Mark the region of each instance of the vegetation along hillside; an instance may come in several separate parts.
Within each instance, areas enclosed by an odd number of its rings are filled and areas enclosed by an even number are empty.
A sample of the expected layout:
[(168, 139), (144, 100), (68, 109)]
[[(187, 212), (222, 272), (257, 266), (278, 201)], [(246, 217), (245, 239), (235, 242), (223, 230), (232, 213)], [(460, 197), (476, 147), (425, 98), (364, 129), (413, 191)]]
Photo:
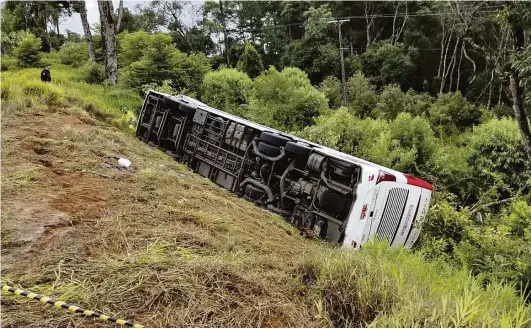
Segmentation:
[[(153, 327), (192, 326), (531, 326), (531, 150), (529, 81), (531, 76), (531, 5), (527, 2), (360, 2), (216, 1), (194, 2), (161, 0), (114, 8), (111, 2), (99, 2), (99, 22), (88, 24), (85, 2), (5, 1), (1, 4), (2, 212), (2, 282)], [(192, 96), (214, 107), (430, 181), (435, 189), (429, 216), (414, 250), (392, 249), (374, 242), (355, 253), (302, 237), (282, 219), (232, 195), (134, 138), (133, 130), (145, 93), (149, 89)], [(112, 326), (106, 323), (72, 314), (3, 293), (1, 326)], [(84, 33), (62, 32), (59, 24), (68, 16), (77, 20)], [(52, 83), (40, 82), (41, 69), (50, 63)], [(115, 166), (119, 156), (132, 160), (132, 168), (121, 170)]]

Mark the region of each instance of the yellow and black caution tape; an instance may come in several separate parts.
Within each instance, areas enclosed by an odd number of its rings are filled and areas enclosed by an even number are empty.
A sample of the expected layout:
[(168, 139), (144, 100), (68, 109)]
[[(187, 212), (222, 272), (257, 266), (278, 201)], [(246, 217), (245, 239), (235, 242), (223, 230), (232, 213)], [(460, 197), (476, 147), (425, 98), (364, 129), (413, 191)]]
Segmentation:
[(101, 320), (113, 322), (118, 324), (127, 326), (135, 328), (145, 328), (141, 325), (137, 324), (124, 320), (102, 314), (92, 311), (83, 309), (83, 308), (50, 298), (20, 289), (17, 289), (4, 284), (2, 284), (1, 291), (13, 293), (18, 296), (22, 296), (39, 301), (44, 304), (50, 304), (56, 307), (65, 309), (71, 312), (93, 317)]

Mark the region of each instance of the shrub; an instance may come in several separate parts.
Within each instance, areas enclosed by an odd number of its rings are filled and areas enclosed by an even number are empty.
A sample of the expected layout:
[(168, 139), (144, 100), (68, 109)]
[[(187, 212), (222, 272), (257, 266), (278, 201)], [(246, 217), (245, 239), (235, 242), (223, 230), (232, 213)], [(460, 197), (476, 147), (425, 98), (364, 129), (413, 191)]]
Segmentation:
[(32, 33), (26, 33), (26, 35), (14, 50), (14, 54), (17, 59), (20, 66), (23, 67), (37, 67), (39, 66), (41, 54), (39, 50), (41, 49), (42, 43), (40, 39), (35, 37)]
[(362, 73), (357, 73), (348, 79), (347, 85), (348, 101), (348, 107), (352, 112), (361, 117), (367, 117), (371, 115), (378, 100), (378, 96), (375, 92), (374, 88)]
[(237, 63), (237, 69), (241, 71), (246, 73), (249, 77), (254, 78), (256, 77), (264, 70), (261, 57), (260, 55), (253, 45), (248, 41), (246, 40), (244, 50)]
[(360, 125), (360, 119), (354, 116), (345, 107), (341, 107), (328, 115), (322, 115), (317, 118), (315, 124), (305, 128), (297, 133), (297, 135), (327, 147), (334, 148), (347, 153), (352, 153), (360, 140), (360, 134), (356, 132), (356, 128)]
[(328, 104), (330, 108), (335, 109), (339, 108), (341, 106), (343, 97), (342, 92), (342, 88), (340, 80), (334, 76), (327, 76), (319, 86), (319, 90), (325, 95), (328, 100)]
[(221, 70), (207, 73), (204, 77), (201, 88), (202, 100), (210, 106), (214, 107), (233, 114), (243, 116), (244, 114), (242, 105), (249, 104), (249, 100), (252, 87), (252, 80), (244, 73), (234, 69), (221, 69)]
[(423, 169), (423, 175), (433, 183), (439, 191), (447, 191), (452, 193), (464, 200), (473, 193), (477, 193), (477, 186), (471, 169), (468, 163), (469, 153), (470, 150), (466, 147), (438, 140), (438, 142), (432, 155), (427, 164)]
[(258, 122), (286, 131), (300, 129), (313, 123), (314, 118), (328, 110), (327, 101), (325, 96), (315, 88), (311, 84), (306, 74), (298, 68), (286, 68), (280, 72), (273, 67), (271, 67), (253, 81), (253, 93), (250, 105), (249, 117)]
[(119, 60), (118, 62), (120, 67), (125, 67), (135, 62), (140, 60), (144, 54), (146, 49), (151, 45), (154, 38), (147, 33), (143, 31), (138, 31), (134, 33), (130, 33), (125, 31), (118, 35), (117, 40), (120, 51), (119, 54)]
[(83, 71), (85, 76), (84, 77), (84, 81), (90, 84), (102, 84), (106, 78), (105, 73), (104, 67), (102, 64), (96, 63), (88, 63), (84, 66)]
[(1, 71), (5, 71), (18, 69), (17, 68), (17, 59), (13, 57), (5, 55), (2, 55), (1, 58)]
[(313, 289), (318, 316), (330, 321), (326, 325), (332, 327), (449, 327), (526, 326), (531, 320), (531, 311), (522, 298), (516, 294), (512, 287), (496, 283), (484, 286), (465, 270), (457, 270), (441, 261), (423, 261), (420, 255), (416, 255), (405, 249), (390, 248), (382, 243), (367, 244), (360, 252), (336, 249), (305, 257), (305, 261), (298, 266), (299, 276), (302, 283)]
[(121, 70), (121, 76), (120, 80), (126, 86), (134, 89), (140, 93), (143, 85), (154, 83), (159, 86), (164, 80), (171, 80), (175, 89), (181, 91), (185, 89), (193, 93), (197, 92), (203, 79), (204, 74), (211, 70), (209, 62), (204, 54), (193, 53), (188, 56), (174, 47), (171, 36), (162, 34), (157, 34), (149, 36), (149, 44), (147, 48), (143, 49), (143, 54), (140, 60), (132, 62), (131, 64)]
[(384, 87), (381, 93), (377, 104), (374, 110), (374, 115), (379, 118), (386, 119), (394, 119), (400, 113), (405, 111), (406, 106), (408, 99), (405, 93), (403, 93), (399, 85), (394, 84), (392, 85), (388, 85)]
[(59, 88), (51, 84), (38, 81), (31, 80), (24, 83), (22, 89), (25, 94), (31, 97), (35, 97), (42, 103), (49, 105), (53, 105), (61, 103), (63, 101), (64, 95), (63, 91)]
[(40, 59), (40, 63), (43, 65), (54, 64), (61, 64), (61, 59), (59, 51), (53, 50), (52, 50), (48, 53), (42, 53), (42, 55)]
[[(432, 156), (435, 149), (435, 137), (428, 120), (422, 117), (413, 117), (407, 113), (400, 113), (390, 125), (391, 138), (397, 141), (397, 148), (401, 149), (400, 154), (400, 160), (393, 164), (393, 168), (415, 174), (419, 172), (418, 168), (424, 166)], [(409, 154), (413, 157), (411, 160)]]
[(510, 207), (509, 211), (504, 213), (497, 219), (492, 219), (488, 225), (478, 225), (474, 226), (467, 239), (458, 246), (455, 251), (456, 257), (464, 268), (476, 275), (485, 283), (502, 282), (513, 284), (522, 292), (524, 296), (531, 297), (531, 252), (528, 246), (531, 241), (531, 228), (530, 224), (531, 212), (531, 205), (522, 200), (516, 200)]
[(61, 48), (59, 52), (59, 56), (62, 64), (70, 65), (76, 67), (83, 65), (88, 59), (88, 50), (86, 42), (66, 42)]
[(378, 42), (372, 44), (360, 57), (361, 64), (364, 74), (369, 80), (373, 84), (379, 88), (389, 84), (399, 84), (405, 89), (409, 88), (408, 77), (416, 68), (414, 63), (417, 57), (417, 49), (408, 47), (401, 43), (391, 44), (387, 42)]
[(459, 91), (455, 93), (438, 94), (439, 95), (435, 102), (429, 108), (430, 120), (435, 127), (438, 127), (439, 131), (450, 133), (457, 131), (462, 131), (478, 123), (481, 114), (474, 105), (468, 102)]
[(2, 33), (1, 44), (1, 53), (5, 55), (12, 55), (14, 50), (24, 38), (26, 35), (25, 31), (19, 30), (20, 31), (15, 31), (7, 33)]
[(530, 166), (524, 151), (518, 126), (514, 120), (505, 118), (500, 120), (494, 119), (484, 124), (477, 126), (471, 136), (469, 142), (470, 154), (468, 161), (473, 171), (473, 175), (477, 180), (478, 187), (484, 191), (491, 190), (491, 195), (483, 193), (484, 197), (496, 199), (514, 195), (518, 191), (529, 191), (529, 186), (531, 177)]
[(402, 113), (397, 117), (395, 121), (389, 122), (380, 119), (376, 120), (371, 118), (363, 119), (358, 118), (349, 113), (347, 109), (342, 107), (330, 114), (321, 116), (316, 120), (316, 124), (301, 131), (297, 134), (310, 140), (368, 160), (387, 167), (412, 173), (418, 173), (417, 166), (423, 166), (432, 155), (435, 147), (435, 138), (427, 120), (420, 117), (413, 118), (410, 114)]

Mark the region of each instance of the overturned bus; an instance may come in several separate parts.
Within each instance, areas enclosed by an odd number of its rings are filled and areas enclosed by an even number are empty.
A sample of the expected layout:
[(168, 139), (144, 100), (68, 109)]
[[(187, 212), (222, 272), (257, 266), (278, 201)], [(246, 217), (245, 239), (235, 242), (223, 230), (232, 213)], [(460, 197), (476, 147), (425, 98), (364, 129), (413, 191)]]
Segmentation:
[(150, 145), (161, 149), (199, 174), (242, 197), (283, 216), (295, 226), (306, 231), (310, 230), (323, 239), (357, 249), (372, 238), (387, 241), (390, 245), (411, 247), (417, 239), (428, 210), (433, 186), (425, 181), (241, 118), (210, 107), (194, 99), (184, 96), (173, 96), (151, 90), (145, 98), (136, 129), (136, 135)]

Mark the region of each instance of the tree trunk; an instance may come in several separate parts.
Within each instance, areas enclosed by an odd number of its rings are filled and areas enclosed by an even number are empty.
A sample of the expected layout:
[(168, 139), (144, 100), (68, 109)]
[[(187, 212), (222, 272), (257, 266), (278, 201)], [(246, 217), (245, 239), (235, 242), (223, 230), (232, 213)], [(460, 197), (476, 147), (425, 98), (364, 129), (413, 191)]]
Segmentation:
[[(524, 105), (524, 93), (517, 70), (512, 66), (509, 73), (510, 83), (509, 88), (511, 93), (515, 118), (517, 119), (522, 136), (525, 151), (529, 160), (531, 161), (531, 133), (528, 120), (526, 116)], [(514, 47), (515, 52), (523, 50), (525, 37), (524, 36), (524, 29), (520, 26), (513, 27)]]
[(465, 44), (464, 40), (463, 39), (461, 50), (458, 66), (457, 80), (456, 91), (458, 91), (459, 90), (461, 74), (461, 66), (462, 60)]
[(474, 60), (468, 56), (467, 52), (466, 51), (466, 47), (464, 43), (463, 44), (463, 53), (466, 59), (470, 61), (473, 66), (473, 78), (469, 81), (469, 85), (475, 80), (476, 76), (476, 64)]
[(458, 37), (455, 45), (451, 61), (451, 71), (449, 67), (449, 71), (450, 73), (449, 92), (451, 92), (452, 91), (453, 81), (454, 72), (457, 60), (456, 56), (457, 52), (458, 45), (460, 41), (460, 37)]
[(397, 16), (400, 5), (400, 4), (398, 1), (397, 3), (393, 20), (392, 32), (391, 39), (392, 44), (395, 44), (395, 29)]
[(95, 62), (96, 60), (95, 52), (93, 43), (92, 38), (90, 27), (88, 20), (86, 6), (85, 1), (80, 1), (79, 6), (79, 11), (81, 19), (85, 37), (87, 44), (88, 48), (89, 58), (91, 62)]
[(55, 24), (57, 36), (58, 35), (60, 34), (59, 23), (59, 17), (57, 17), (54, 22)]
[(123, 0), (120, 0), (119, 4), (118, 13), (117, 21), (116, 26), (116, 33), (117, 33), (121, 32), (119, 31), (122, 17), (123, 9)]
[(442, 74), (440, 86), (440, 92), (438, 93), (442, 94), (445, 86), (447, 74), (448, 73), (447, 66), (447, 56), (449, 48), (450, 48), (452, 37), (453, 32), (450, 32), (449, 37), (447, 41), (445, 53), (444, 52), (443, 65)]
[(492, 92), (493, 88), (494, 76), (494, 69), (492, 69), (491, 72), (491, 78), (489, 84), (489, 91), (487, 103), (487, 108), (490, 109), (491, 109)]
[(105, 69), (106, 77), (112, 86), (116, 86), (118, 81), (117, 72), (116, 38), (113, 6), (111, 1), (98, 0), (98, 5), (100, 13), (100, 18), (102, 31), (102, 35), (104, 35), (105, 61)]
[(438, 69), (437, 78), (441, 78), (441, 72), (444, 55), (445, 43), (446, 38), (445, 27), (443, 23), (442, 25), (442, 31), (441, 44), (441, 48), (440, 59)]
[(401, 27), (398, 31), (396, 36), (396, 40), (395, 43), (399, 41), (400, 37), (404, 30), (405, 26), (408, 16), (408, 4), (406, 1), (405, 6), (405, 14), (403, 22)]
[(373, 40), (371, 40), (371, 35), (370, 31), (374, 24), (374, 16), (371, 16), (371, 18), (369, 21), (369, 10), (368, 3), (369, 2), (365, 1), (365, 13), (366, 25), (367, 43), (366, 48), (369, 48)]
[(225, 16), (223, 4), (223, 0), (219, 0), (219, 6), (220, 10), (221, 20), (224, 36), (224, 42), (227, 64), (230, 68), (229, 44), (228, 46), (228, 37), (227, 33)]

